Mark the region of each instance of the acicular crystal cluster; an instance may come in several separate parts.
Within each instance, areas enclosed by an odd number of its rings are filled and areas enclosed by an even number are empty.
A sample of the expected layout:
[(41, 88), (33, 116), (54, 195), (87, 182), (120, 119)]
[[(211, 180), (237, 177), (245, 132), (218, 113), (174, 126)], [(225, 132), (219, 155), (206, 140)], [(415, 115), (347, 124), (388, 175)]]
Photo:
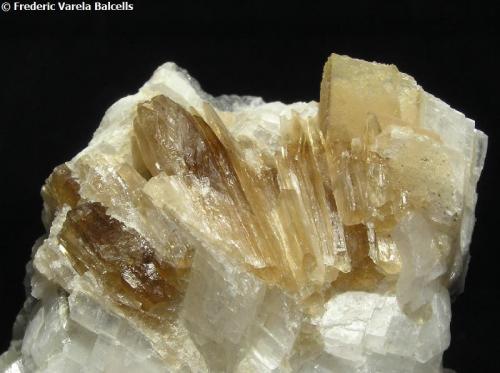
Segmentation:
[(163, 64), (137, 94), (120, 99), (107, 111), (89, 146), (68, 162), (55, 168), (43, 187), (43, 220), (49, 234), (35, 244), (32, 263), (28, 266), (29, 296), (15, 324), (12, 347), (0, 357), (0, 370), (7, 372), (364, 372), (442, 372), (442, 354), (449, 344), (450, 303), (449, 290), (459, 291), (463, 285), (473, 225), (477, 183), (485, 157), (487, 137), (474, 128), (474, 122), (425, 91), (411, 77), (390, 66), (332, 54), (325, 65), (319, 102), (285, 104), (252, 97), (225, 96), (214, 98), (203, 92), (195, 81), (173, 63)]

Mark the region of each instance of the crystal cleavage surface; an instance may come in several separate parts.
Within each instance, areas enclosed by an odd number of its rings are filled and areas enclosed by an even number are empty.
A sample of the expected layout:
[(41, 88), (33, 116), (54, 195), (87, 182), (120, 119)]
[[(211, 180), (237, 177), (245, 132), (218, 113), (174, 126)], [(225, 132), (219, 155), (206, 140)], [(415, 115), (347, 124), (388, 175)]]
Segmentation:
[(390, 66), (332, 54), (324, 67), (319, 103), (267, 103), (256, 97), (223, 96), (215, 98), (202, 91), (197, 82), (173, 63), (163, 64), (137, 94), (121, 99), (109, 108), (89, 145), (69, 162), (55, 168), (43, 187), (43, 220), (49, 234), (35, 244), (32, 262), (28, 265), (29, 295), (15, 325), (12, 347), (0, 357), (0, 370), (7, 372), (410, 372), (442, 372), (442, 352), (449, 346), (450, 292), (462, 290), (473, 226), (477, 183), (485, 157), (488, 137), (474, 128), (474, 122), (425, 91), (411, 77)]

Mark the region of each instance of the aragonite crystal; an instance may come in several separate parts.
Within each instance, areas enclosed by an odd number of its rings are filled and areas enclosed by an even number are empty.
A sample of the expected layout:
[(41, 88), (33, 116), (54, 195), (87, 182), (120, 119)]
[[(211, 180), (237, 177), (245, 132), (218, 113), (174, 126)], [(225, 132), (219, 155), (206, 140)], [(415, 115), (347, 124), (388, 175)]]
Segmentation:
[(442, 372), (442, 354), (449, 344), (450, 292), (462, 290), (473, 226), (477, 182), (485, 157), (487, 137), (474, 128), (474, 122), (425, 91), (411, 77), (390, 66), (332, 54), (325, 65), (319, 102), (284, 104), (279, 102), (265, 103), (260, 98), (229, 96), (214, 98), (203, 92), (195, 81), (173, 63), (163, 64), (137, 94), (120, 99), (107, 111), (89, 146), (68, 162), (56, 168), (42, 189), (47, 236), (36, 243), (28, 273), (30, 280), (29, 295), (15, 325), (12, 347), (0, 357), (0, 368), (6, 372), (365, 372)]

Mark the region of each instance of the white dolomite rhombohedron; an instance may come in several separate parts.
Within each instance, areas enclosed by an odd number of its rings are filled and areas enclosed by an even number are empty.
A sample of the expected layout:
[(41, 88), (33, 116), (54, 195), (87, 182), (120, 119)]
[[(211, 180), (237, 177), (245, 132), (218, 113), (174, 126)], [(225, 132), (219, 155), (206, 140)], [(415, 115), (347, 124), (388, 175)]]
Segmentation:
[(278, 102), (266, 103), (259, 98), (230, 96), (214, 98), (203, 92), (195, 81), (173, 63), (163, 64), (137, 94), (120, 99), (107, 111), (89, 146), (68, 162), (56, 168), (42, 189), (47, 236), (35, 243), (32, 263), (28, 266), (29, 296), (15, 324), (12, 347), (0, 357), (1, 372), (238, 372), (381, 372), (442, 372), (442, 352), (449, 346), (450, 292), (462, 289), (473, 225), (477, 183), (485, 157), (487, 137), (474, 128), (474, 122), (426, 92), (413, 79), (391, 66), (332, 55), (325, 65), (319, 102), (285, 104)]

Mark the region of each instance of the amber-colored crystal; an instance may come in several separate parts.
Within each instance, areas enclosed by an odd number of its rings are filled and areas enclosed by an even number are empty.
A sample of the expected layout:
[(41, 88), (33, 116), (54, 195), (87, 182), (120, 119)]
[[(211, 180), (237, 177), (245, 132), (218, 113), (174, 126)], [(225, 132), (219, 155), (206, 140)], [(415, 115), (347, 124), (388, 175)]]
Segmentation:
[(126, 228), (123, 224), (107, 215), (103, 206), (98, 203), (84, 203), (68, 212), (66, 220), (59, 235), (59, 239), (69, 255), (76, 270), (81, 274), (89, 270), (100, 277), (108, 293), (112, 294), (116, 302), (126, 305), (132, 305), (137, 308), (152, 313), (161, 314), (168, 317), (170, 312), (176, 308), (185, 289), (185, 278), (189, 271), (184, 270), (178, 270), (167, 264), (160, 263), (156, 258), (153, 250), (146, 239), (130, 228)]

